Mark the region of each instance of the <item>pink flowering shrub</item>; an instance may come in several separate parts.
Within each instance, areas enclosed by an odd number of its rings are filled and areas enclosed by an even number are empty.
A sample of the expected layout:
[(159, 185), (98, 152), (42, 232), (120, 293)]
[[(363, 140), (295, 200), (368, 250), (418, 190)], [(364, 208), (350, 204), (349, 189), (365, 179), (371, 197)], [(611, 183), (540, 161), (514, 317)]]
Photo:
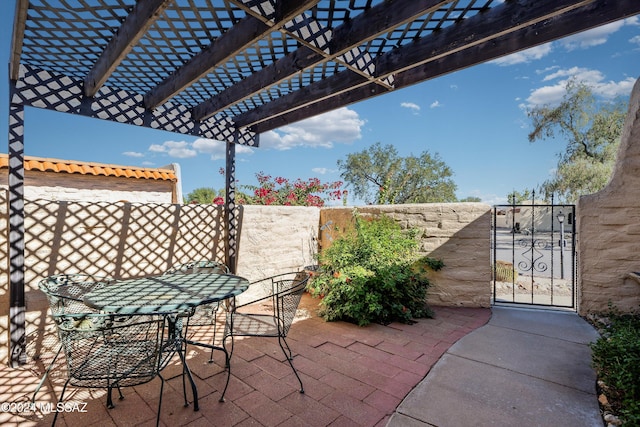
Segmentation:
[(292, 182), (286, 178), (282, 177), (274, 177), (275, 178), (262, 172), (255, 174), (258, 181), (258, 186), (245, 185), (240, 188), (244, 191), (239, 191), (236, 197), (239, 204), (268, 205), (305, 206), (315, 206), (320, 207), (324, 206), (325, 202), (331, 200), (341, 200), (343, 196), (346, 197), (346, 190), (341, 190), (342, 182), (340, 181), (324, 183), (317, 178), (311, 178), (304, 180), (299, 178)]

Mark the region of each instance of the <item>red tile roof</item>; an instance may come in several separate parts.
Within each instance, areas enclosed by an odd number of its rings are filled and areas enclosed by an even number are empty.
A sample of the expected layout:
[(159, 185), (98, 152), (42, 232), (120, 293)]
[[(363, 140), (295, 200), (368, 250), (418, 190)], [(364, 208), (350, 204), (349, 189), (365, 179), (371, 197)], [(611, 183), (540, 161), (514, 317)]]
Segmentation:
[[(145, 168), (85, 162), (25, 156), (24, 165), (26, 171), (35, 170), (47, 172), (78, 174), (100, 176), (107, 176), (171, 181), (176, 182), (177, 178), (174, 171), (170, 169), (152, 168)], [(0, 169), (4, 168), (8, 168), (8, 154), (0, 154)]]

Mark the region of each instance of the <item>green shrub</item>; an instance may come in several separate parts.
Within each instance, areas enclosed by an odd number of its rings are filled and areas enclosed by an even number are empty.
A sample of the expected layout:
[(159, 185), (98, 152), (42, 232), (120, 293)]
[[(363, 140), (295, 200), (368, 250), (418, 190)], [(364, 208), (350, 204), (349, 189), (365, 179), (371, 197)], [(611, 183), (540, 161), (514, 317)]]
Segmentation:
[(612, 312), (608, 318), (612, 321), (602, 333), (602, 337), (596, 342), (591, 345), (593, 365), (597, 372), (599, 379), (605, 383), (607, 388), (607, 396), (612, 408), (620, 417), (626, 425), (640, 425), (640, 315), (623, 315)]
[(429, 283), (426, 271), (440, 269), (443, 265), (441, 261), (425, 257), (420, 259), (417, 254), (418, 244), (415, 230), (404, 230), (391, 218), (384, 216), (376, 218), (363, 218), (354, 210), (354, 228), (335, 240), (331, 246), (319, 255), (320, 269), (309, 285), (310, 294), (324, 298), (320, 303), (320, 314), (326, 321), (345, 320), (362, 326), (372, 322), (386, 324), (395, 321), (411, 323), (414, 318), (431, 317), (432, 313), (426, 303), (426, 294)]

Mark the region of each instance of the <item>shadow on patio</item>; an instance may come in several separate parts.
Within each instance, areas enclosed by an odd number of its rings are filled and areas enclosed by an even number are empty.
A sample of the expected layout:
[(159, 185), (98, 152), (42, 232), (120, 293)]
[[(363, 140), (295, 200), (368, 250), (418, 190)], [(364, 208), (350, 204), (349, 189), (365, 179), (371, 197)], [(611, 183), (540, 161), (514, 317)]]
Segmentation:
[[(183, 406), (181, 367), (177, 356), (161, 374), (166, 380), (160, 417), (162, 425), (173, 426), (221, 425), (308, 426), (384, 426), (400, 402), (425, 376), (434, 364), (455, 341), (487, 322), (491, 315), (490, 309), (435, 307), (435, 319), (421, 319), (415, 324), (371, 325), (363, 328), (344, 322), (326, 323), (315, 315), (318, 301), (305, 294), (300, 305), (300, 315), (290, 332), (288, 340), (295, 355), (294, 363), (304, 382), (305, 394), (300, 394), (295, 376), (284, 360), (276, 340), (260, 338), (237, 340), (232, 362), (232, 375), (224, 403), (217, 402), (226, 379), (221, 352), (214, 353), (215, 364), (209, 364), (209, 350), (190, 346), (188, 355), (189, 365), (196, 379), (201, 409), (197, 412)], [(116, 408), (106, 409), (106, 391), (70, 388), (65, 399), (71, 412), (59, 414), (57, 426), (82, 426), (95, 424), (121, 426), (154, 425), (161, 381), (156, 379), (146, 385), (123, 389), (124, 401), (114, 397)], [(38, 395), (34, 408), (27, 405), (42, 373), (42, 368), (33, 363), (21, 369), (0, 368), (0, 401), (17, 403), (1, 408), (0, 425), (50, 425), (53, 415), (48, 410), (55, 405), (52, 385), (58, 397), (65, 378), (62, 360)], [(44, 366), (49, 361), (43, 356)]]

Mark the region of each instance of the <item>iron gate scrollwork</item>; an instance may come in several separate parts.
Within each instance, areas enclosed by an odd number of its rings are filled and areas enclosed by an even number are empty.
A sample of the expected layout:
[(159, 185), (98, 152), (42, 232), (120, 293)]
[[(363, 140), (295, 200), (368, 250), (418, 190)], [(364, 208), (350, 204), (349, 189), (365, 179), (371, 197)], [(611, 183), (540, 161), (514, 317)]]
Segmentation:
[(494, 206), (492, 229), (493, 297), (494, 304), (506, 303), (575, 308), (576, 258), (575, 244), (576, 240), (575, 205), (561, 204), (547, 204), (537, 203), (534, 199), (526, 203)]

